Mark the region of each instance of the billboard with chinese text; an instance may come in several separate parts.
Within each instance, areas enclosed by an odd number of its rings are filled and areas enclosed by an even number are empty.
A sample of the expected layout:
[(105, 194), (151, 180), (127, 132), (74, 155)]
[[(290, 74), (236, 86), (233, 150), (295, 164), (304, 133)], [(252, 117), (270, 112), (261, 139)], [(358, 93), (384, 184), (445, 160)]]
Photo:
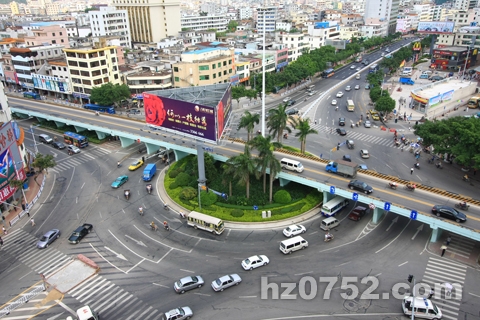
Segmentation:
[(151, 93), (143, 93), (144, 103), (144, 107), (147, 124), (173, 130), (193, 137), (216, 142), (215, 107), (206, 106), (159, 96)]
[(453, 33), (454, 27), (454, 22), (450, 21), (420, 21), (418, 24), (418, 30), (417, 28), (418, 33), (425, 34), (448, 34)]
[(23, 166), (22, 159), (17, 144), (14, 130), (10, 121), (0, 128), (0, 202), (4, 202), (14, 194), (17, 188), (13, 188), (8, 184), (12, 180), (26, 180), (26, 175)]
[(232, 110), (231, 85), (225, 92), (222, 98), (219, 102), (217, 106), (216, 114), (217, 118), (217, 140), (218, 138), (219, 140), (222, 135), (225, 128), (225, 124), (227, 121), (229, 117)]

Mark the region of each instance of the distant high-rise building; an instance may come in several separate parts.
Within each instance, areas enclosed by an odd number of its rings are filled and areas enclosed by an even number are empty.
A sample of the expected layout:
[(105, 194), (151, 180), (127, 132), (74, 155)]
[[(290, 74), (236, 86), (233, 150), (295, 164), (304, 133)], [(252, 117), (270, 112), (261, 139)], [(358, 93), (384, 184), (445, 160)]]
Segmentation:
[(259, 33), (263, 33), (263, 29), (265, 28), (265, 32), (274, 32), (275, 30), (276, 23), (277, 17), (277, 7), (262, 7), (257, 9), (256, 16), (256, 20), (257, 32)]
[(377, 19), (381, 22), (388, 22), (388, 34), (392, 34), (396, 32), (396, 22), (398, 14), (399, 0), (385, 0), (387, 1), (379, 0), (370, 0), (366, 2), (364, 18), (366, 22), (368, 18), (369, 19)]
[(455, 0), (454, 3), (454, 9), (460, 10), (464, 10), (465, 11), (469, 9), (474, 9), (472, 8), (478, 7), (478, 0)]
[(100, 7), (98, 11), (88, 11), (92, 36), (114, 36), (119, 37), (120, 45), (124, 47), (131, 47), (130, 26), (128, 15), (126, 10), (118, 10), (114, 7)]
[(112, 0), (112, 4), (119, 10), (126, 10), (128, 14), (130, 25), (131, 37), (133, 42), (157, 42), (169, 36), (177, 36), (179, 31), (181, 31), (181, 24), (180, 1), (176, 0), (144, 0), (140, 1), (122, 0)]

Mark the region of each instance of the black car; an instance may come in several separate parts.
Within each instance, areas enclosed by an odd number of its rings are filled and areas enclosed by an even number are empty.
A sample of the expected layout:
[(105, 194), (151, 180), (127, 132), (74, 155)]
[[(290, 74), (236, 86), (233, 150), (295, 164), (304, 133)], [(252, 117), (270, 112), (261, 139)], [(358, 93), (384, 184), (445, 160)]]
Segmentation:
[(465, 222), (466, 220), (466, 215), (462, 213), (451, 207), (443, 205), (434, 205), (432, 209), (432, 213), (439, 217), (442, 216), (456, 221), (457, 222)]
[(287, 102), (287, 106), (291, 106), (295, 104), (296, 102), (296, 100), (292, 100), (294, 99), (290, 100)]
[(343, 160), (348, 162), (352, 162), (351, 156), (349, 155), (344, 155), (343, 158)]
[(336, 131), (339, 135), (343, 136), (347, 134), (345, 129), (341, 128), (337, 128)]
[(341, 117), (340, 119), (339, 117), (339, 125), (341, 126), (345, 126), (345, 118)]
[(141, 114), (141, 111), (137, 109), (131, 109), (126, 112), (129, 114), (133, 114), (133, 115), (137, 114)]
[(359, 190), (367, 194), (373, 192), (373, 188), (364, 182), (359, 180), (351, 180), (348, 185), (349, 188), (353, 190), (354, 189)]
[(65, 143), (59, 142), (54, 142), (53, 141), (52, 146), (57, 149), (63, 149), (67, 147), (63, 144)]
[(433, 82), (444, 80), (444, 78), (440, 76), (436, 75), (429, 78), (429, 80), (431, 80)]

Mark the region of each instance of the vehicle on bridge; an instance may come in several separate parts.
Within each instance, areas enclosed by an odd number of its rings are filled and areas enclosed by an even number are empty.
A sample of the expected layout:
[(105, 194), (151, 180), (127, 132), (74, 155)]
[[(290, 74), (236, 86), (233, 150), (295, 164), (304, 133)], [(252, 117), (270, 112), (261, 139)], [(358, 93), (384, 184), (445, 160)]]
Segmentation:
[(379, 68), (378, 64), (373, 64), (375, 65), (370, 66), (369, 71), (369, 73), (374, 73), (379, 70)]
[(103, 112), (110, 114), (115, 114), (115, 111), (114, 107), (110, 106), (104, 106), (93, 104), (84, 104), (82, 108), (94, 111)]
[(353, 162), (349, 162), (341, 160), (336, 160), (328, 163), (325, 169), (327, 172), (331, 173), (335, 173), (341, 175), (345, 177), (350, 177), (354, 178), (356, 176), (357, 172), (357, 164)]
[(24, 98), (32, 99), (37, 100), (41, 100), (41, 96), (37, 93), (33, 92), (24, 92), (23, 95)]
[(76, 133), (70, 132), (64, 132), (63, 139), (64, 137), (64, 142), (69, 145), (73, 145), (79, 148), (83, 148), (88, 146), (89, 145), (88, 138), (82, 135)]
[(201, 229), (212, 233), (218, 235), (222, 234), (225, 228), (223, 220), (202, 213), (191, 211), (188, 215), (187, 220), (187, 224), (195, 229)]

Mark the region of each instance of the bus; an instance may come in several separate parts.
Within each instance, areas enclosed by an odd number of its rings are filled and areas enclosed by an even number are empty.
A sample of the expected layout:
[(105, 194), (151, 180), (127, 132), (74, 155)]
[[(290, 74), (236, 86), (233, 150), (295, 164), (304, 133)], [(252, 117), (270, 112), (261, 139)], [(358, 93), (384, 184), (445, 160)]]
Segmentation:
[(39, 100), (41, 100), (41, 96), (37, 93), (33, 92), (24, 92), (23, 95), (24, 98)]
[(349, 202), (348, 200), (339, 196), (337, 196), (332, 199), (323, 205), (321, 209), (321, 214), (327, 217), (333, 216), (334, 215), (345, 207), (348, 206)]
[(355, 110), (355, 106), (353, 100), (347, 100), (347, 110), (350, 112), (354, 112)]
[(88, 138), (84, 136), (75, 133), (69, 132), (64, 132), (64, 141), (65, 143), (70, 145), (74, 145), (80, 148), (83, 148), (88, 146)]
[(187, 224), (192, 227), (196, 229), (200, 229), (208, 231), (214, 234), (218, 235), (222, 234), (225, 228), (223, 220), (208, 215), (193, 211), (188, 214), (187, 220)]
[(370, 66), (369, 71), (369, 73), (374, 73), (379, 70), (378, 64), (373, 64), (375, 65)]
[(114, 107), (110, 106), (102, 106), (94, 104), (85, 104), (83, 107), (86, 109), (92, 110), (94, 111), (105, 112), (109, 114), (115, 114), (115, 112)]
[(326, 70), (322, 73), (322, 77), (324, 78), (327, 78), (333, 76), (335, 74), (335, 70), (332, 68)]

